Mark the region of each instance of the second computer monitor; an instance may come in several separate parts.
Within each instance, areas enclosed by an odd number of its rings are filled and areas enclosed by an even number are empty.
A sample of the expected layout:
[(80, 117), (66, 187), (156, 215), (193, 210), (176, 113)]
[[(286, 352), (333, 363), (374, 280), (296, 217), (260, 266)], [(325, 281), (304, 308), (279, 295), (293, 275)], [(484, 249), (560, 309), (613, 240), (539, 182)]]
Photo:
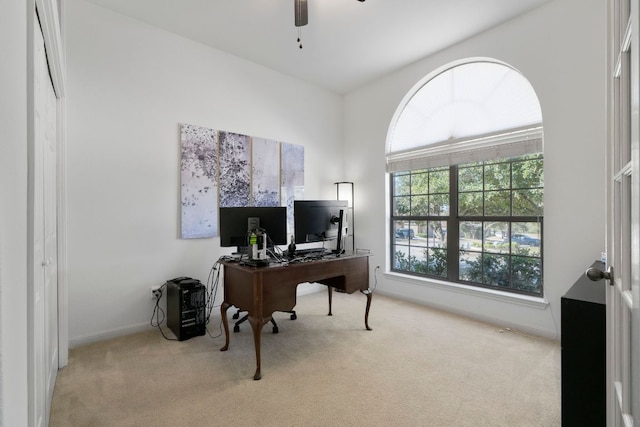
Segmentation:
[[(347, 222), (347, 212), (348, 202), (337, 200), (294, 200), (294, 232), (296, 244), (303, 243), (318, 242), (338, 239), (346, 236)], [(342, 222), (342, 228), (340, 228), (340, 222)], [(340, 241), (337, 246), (340, 247)]]

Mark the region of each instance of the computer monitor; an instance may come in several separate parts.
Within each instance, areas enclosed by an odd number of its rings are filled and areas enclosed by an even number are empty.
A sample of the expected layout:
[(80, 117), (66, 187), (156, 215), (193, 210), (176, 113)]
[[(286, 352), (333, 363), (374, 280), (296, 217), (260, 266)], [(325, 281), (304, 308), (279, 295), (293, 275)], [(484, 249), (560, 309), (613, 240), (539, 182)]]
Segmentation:
[(267, 236), (267, 242), (268, 246), (287, 244), (287, 216), (286, 207), (221, 207), (219, 210), (219, 218), (220, 224), (219, 231), (221, 247), (236, 247), (241, 248), (249, 246), (248, 239), (248, 232), (253, 229), (260, 228)]
[(303, 243), (317, 242), (331, 240), (337, 240), (335, 252), (341, 253), (342, 238), (346, 236), (347, 226), (347, 212), (348, 202), (337, 200), (294, 200), (294, 234), (296, 244)]

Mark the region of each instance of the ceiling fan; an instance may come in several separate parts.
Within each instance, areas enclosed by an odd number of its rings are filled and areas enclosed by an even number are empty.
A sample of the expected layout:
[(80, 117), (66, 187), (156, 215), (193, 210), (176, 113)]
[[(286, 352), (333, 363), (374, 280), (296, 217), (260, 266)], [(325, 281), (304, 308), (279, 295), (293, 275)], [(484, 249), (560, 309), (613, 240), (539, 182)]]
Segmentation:
[[(307, 0), (294, 0), (295, 24), (296, 27), (298, 27), (298, 37), (297, 41), (301, 50), (303, 46), (301, 42), (301, 32), (300, 27), (304, 26), (308, 24), (308, 13)], [(364, 2), (366, 0), (357, 0), (360, 2)]]

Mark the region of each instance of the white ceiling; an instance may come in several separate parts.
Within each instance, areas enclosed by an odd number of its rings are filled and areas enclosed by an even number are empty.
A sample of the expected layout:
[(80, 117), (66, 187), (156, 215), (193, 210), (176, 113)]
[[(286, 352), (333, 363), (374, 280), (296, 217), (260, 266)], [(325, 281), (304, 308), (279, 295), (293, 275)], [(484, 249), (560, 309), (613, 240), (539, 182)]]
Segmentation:
[(345, 93), (366, 83), (537, 7), (551, 0), (368, 0), (361, 2), (354, 0), (308, 0), (309, 25), (301, 27), (303, 49), (299, 49), (297, 41), (298, 30), (294, 25), (294, 0), (86, 0), (104, 7), (281, 72), (318, 85), (338, 93)]

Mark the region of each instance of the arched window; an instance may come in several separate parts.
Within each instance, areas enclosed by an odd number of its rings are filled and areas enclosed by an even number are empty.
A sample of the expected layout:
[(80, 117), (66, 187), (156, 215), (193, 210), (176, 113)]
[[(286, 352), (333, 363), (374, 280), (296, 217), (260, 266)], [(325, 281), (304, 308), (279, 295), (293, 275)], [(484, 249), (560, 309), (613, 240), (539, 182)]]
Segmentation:
[(477, 60), (450, 65), (428, 76), (409, 93), (398, 108), (390, 127), (387, 140), (387, 170), (391, 178), (390, 253), (392, 271), (419, 276), (537, 296), (542, 296), (543, 158), (542, 114), (536, 94), (529, 82), (514, 68), (495, 61)]

